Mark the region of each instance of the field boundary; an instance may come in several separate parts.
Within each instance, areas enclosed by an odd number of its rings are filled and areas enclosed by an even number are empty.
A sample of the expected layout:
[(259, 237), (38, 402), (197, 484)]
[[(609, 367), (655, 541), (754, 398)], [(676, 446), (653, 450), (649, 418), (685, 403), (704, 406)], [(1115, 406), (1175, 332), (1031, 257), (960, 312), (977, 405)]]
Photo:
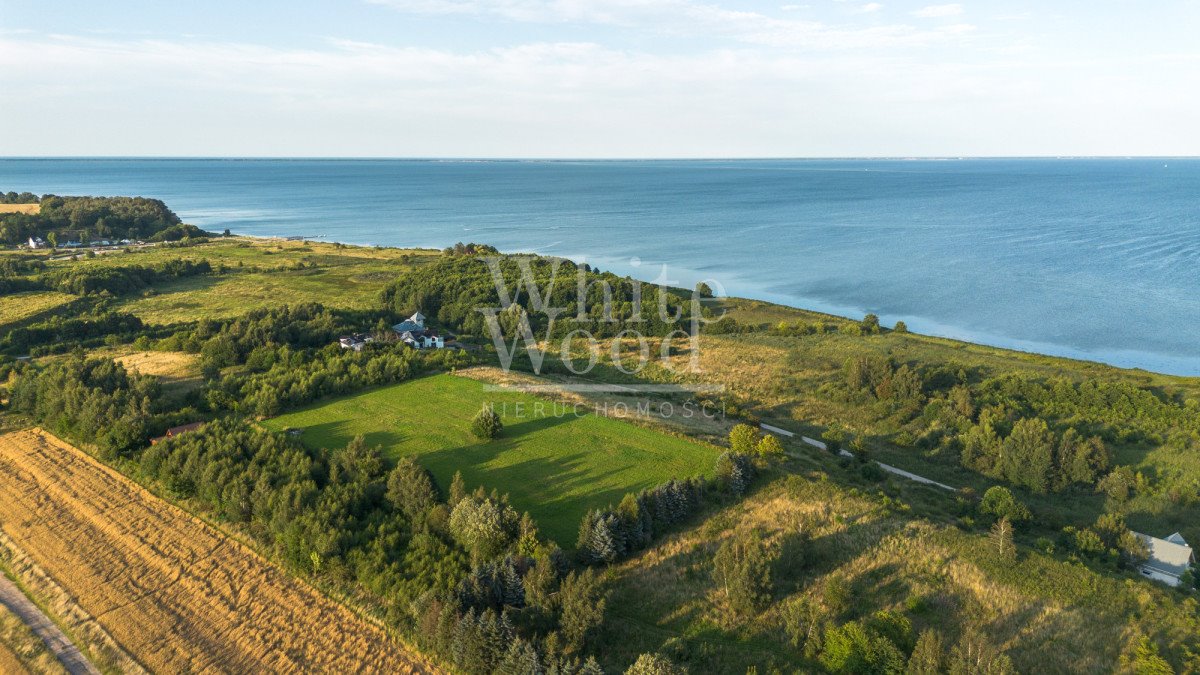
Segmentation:
[(100, 671), (95, 668), (62, 630), (5, 575), (0, 574), (0, 604), (6, 607), (38, 637), (71, 675), (100, 675)]
[[(88, 660), (105, 669), (116, 669), (123, 673), (143, 674), (148, 672), (140, 663), (121, 648), (108, 632), (87, 612), (77, 604), (72, 596), (38, 566), (6, 533), (0, 530), (0, 562), (17, 580), (31, 600), (46, 616), (58, 618), (56, 624), (80, 650), (88, 652)], [(42, 602), (34, 602), (33, 597), (39, 598)]]

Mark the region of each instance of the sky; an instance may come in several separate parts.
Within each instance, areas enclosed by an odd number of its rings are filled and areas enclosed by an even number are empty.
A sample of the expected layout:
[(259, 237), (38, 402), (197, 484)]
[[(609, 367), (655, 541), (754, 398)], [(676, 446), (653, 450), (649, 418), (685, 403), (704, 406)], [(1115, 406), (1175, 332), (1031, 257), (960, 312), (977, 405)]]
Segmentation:
[(1200, 155), (1200, 0), (1001, 0), (961, 2), (830, 0), (341, 0), (230, 2), (0, 0), (0, 156), (234, 156), (643, 158), (750, 157)]

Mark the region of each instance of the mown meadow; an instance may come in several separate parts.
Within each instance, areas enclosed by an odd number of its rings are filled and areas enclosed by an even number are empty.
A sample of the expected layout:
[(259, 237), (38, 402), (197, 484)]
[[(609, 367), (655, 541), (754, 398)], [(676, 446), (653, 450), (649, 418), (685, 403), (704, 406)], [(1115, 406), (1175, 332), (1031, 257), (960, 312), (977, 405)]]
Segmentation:
[[(325, 402), (267, 420), (264, 425), (273, 430), (301, 429), (301, 441), (312, 447), (340, 448), (360, 434), (369, 445), (380, 445), (388, 459), (411, 455), (433, 474), (439, 486), (449, 486), (455, 472), (460, 470), (468, 486), (508, 493), (515, 508), (531, 513), (544, 533), (565, 548), (573, 547), (581, 518), (590, 509), (604, 508), (619, 501), (625, 494), (651, 488), (670, 479), (711, 474), (719, 448), (594, 414), (585, 404), (577, 408), (519, 392), (488, 391), (482, 382), (451, 375), (435, 375)], [(493, 406), (505, 428), (497, 439), (482, 441), (473, 436), (469, 428), (473, 416), (485, 405)]]

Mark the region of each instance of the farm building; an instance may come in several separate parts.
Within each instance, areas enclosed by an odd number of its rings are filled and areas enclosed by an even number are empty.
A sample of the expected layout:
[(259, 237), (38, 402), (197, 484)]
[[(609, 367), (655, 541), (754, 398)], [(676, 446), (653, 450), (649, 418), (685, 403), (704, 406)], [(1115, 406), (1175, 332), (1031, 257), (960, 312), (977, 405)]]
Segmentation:
[(204, 422), (194, 422), (188, 424), (182, 425), (168, 429), (164, 435), (151, 439), (151, 444), (153, 445), (168, 438), (171, 438), (187, 432), (198, 430), (203, 426)]

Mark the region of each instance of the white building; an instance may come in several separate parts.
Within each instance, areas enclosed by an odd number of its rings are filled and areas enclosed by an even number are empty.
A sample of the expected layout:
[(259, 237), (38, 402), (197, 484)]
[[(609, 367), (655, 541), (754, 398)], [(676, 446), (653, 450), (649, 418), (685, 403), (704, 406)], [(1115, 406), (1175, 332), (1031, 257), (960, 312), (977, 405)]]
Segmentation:
[(39, 237), (30, 237), (28, 241), (28, 245), (30, 249), (39, 249), (46, 248), (47, 246), (46, 242)]
[(425, 323), (426, 317), (418, 311), (407, 319), (393, 326), (393, 330), (398, 334), (400, 340), (411, 347), (419, 349), (429, 348), (440, 349), (445, 347), (444, 338), (440, 336), (433, 330), (426, 328)]
[(1138, 567), (1143, 575), (1172, 586), (1178, 586), (1182, 575), (1187, 572), (1194, 559), (1193, 550), (1177, 531), (1165, 539), (1161, 539), (1140, 533), (1133, 532), (1146, 543), (1149, 550), (1149, 559)]
[(362, 351), (366, 344), (374, 342), (374, 338), (370, 335), (358, 334), (339, 338), (339, 345), (344, 349), (351, 349), (357, 352)]

